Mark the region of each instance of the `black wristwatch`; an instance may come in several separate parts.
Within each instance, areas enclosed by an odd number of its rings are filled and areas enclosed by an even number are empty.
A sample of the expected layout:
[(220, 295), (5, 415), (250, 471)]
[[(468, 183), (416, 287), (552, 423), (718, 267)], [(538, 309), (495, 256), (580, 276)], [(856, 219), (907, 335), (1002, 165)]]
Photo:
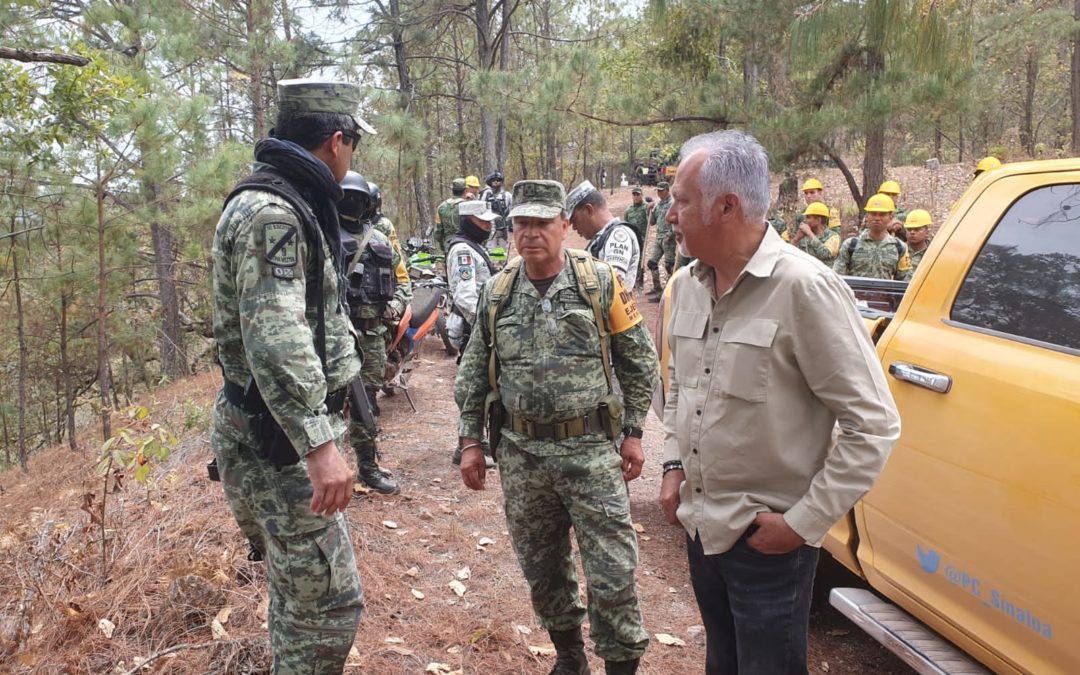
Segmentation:
[(640, 439), (643, 437), (643, 430), (639, 427), (628, 426), (623, 428), (623, 433), (624, 437)]

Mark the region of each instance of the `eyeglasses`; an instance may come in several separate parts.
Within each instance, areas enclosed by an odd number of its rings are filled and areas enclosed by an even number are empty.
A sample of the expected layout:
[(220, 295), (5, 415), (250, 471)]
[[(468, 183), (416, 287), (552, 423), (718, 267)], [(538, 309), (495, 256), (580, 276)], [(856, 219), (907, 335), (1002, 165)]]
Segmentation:
[(361, 137), (359, 133), (355, 130), (347, 130), (341, 129), (342, 137), (350, 139), (350, 145), (355, 149), (358, 145), (359, 141)]

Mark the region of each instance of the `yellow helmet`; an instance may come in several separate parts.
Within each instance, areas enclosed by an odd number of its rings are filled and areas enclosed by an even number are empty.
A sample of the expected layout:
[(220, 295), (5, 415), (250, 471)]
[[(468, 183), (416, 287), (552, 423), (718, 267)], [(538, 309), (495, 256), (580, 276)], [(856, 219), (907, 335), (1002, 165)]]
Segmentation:
[(892, 180), (887, 180), (881, 184), (878, 190), (878, 193), (897, 196), (901, 194), (901, 189), (898, 183)]
[(820, 216), (828, 219), (830, 215), (828, 207), (823, 202), (813, 202), (806, 208), (803, 214), (805, 216)]
[(907, 216), (904, 223), (905, 229), (916, 229), (928, 226), (932, 224), (932, 218), (928, 211), (921, 209), (913, 209)]
[(895, 205), (892, 199), (889, 195), (879, 193), (870, 197), (865, 206), (864, 211), (870, 213), (891, 213), (895, 212)]
[(466, 176), (465, 182), (467, 187), (480, 188), (480, 182), (477, 176), (473, 175)]
[(811, 179), (806, 180), (802, 186), (802, 191), (804, 192), (812, 190), (824, 190), (822, 183), (818, 179), (814, 178), (809, 178)]
[(975, 173), (977, 175), (983, 172), (992, 170), (1002, 166), (1002, 162), (997, 158), (993, 156), (987, 156), (979, 161), (976, 168)]

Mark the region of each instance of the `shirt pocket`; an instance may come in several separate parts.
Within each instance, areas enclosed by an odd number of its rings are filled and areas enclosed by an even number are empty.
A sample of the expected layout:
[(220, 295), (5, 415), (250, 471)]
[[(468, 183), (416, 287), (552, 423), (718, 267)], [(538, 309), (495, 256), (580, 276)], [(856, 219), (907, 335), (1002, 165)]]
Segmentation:
[[(497, 354), (500, 361), (511, 363), (520, 361), (528, 358), (528, 353), (533, 337), (533, 326), (525, 321), (525, 316), (515, 312), (510, 313), (502, 312), (497, 319), (495, 329), (496, 338), (495, 343)], [(476, 317), (478, 321), (488, 321), (488, 315)]]
[[(595, 315), (591, 309), (563, 308), (559, 312), (556, 324), (556, 339), (554, 349), (556, 356), (562, 356), (582, 358), (600, 358), (600, 340), (596, 325)], [(548, 320), (554, 320), (553, 316)]]
[(669, 320), (673, 346), (672, 357), (679, 387), (696, 388), (702, 367), (702, 360), (705, 343), (704, 337), (709, 320), (708, 312), (679, 311)]
[(731, 318), (724, 322), (719, 338), (720, 342), (718, 383), (721, 394), (752, 402), (765, 402), (772, 359), (771, 349), (779, 324), (777, 320), (767, 319)]

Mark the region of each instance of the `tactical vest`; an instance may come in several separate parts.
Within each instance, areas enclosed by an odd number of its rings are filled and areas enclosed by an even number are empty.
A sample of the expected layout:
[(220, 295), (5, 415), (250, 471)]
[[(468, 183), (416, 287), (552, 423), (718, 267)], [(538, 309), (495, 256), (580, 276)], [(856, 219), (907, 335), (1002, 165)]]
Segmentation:
[[(395, 272), (393, 262), (393, 252), (390, 246), (380, 242), (370, 240), (370, 233), (358, 239), (353, 233), (343, 230), (342, 235), (342, 244), (345, 254), (345, 258), (349, 263), (347, 297), (351, 317), (358, 317), (361, 305), (376, 306), (384, 305), (393, 299), (394, 293)], [(357, 254), (359, 246), (365, 242), (364, 249)], [(368, 224), (368, 228), (374, 228), (373, 224)]]
[(449, 241), (446, 250), (447, 254), (449, 254), (450, 249), (459, 243), (467, 244), (484, 262), (488, 270), (490, 275), (495, 275), (497, 270), (492, 260), (489, 252), (484, 245), (475, 242), (459, 234), (455, 234)]
[(494, 190), (488, 189), (485, 200), (488, 204), (491, 210), (500, 216), (504, 218), (508, 216), (510, 210), (506, 198), (507, 193), (505, 189), (500, 191), (499, 193), (495, 193)]

